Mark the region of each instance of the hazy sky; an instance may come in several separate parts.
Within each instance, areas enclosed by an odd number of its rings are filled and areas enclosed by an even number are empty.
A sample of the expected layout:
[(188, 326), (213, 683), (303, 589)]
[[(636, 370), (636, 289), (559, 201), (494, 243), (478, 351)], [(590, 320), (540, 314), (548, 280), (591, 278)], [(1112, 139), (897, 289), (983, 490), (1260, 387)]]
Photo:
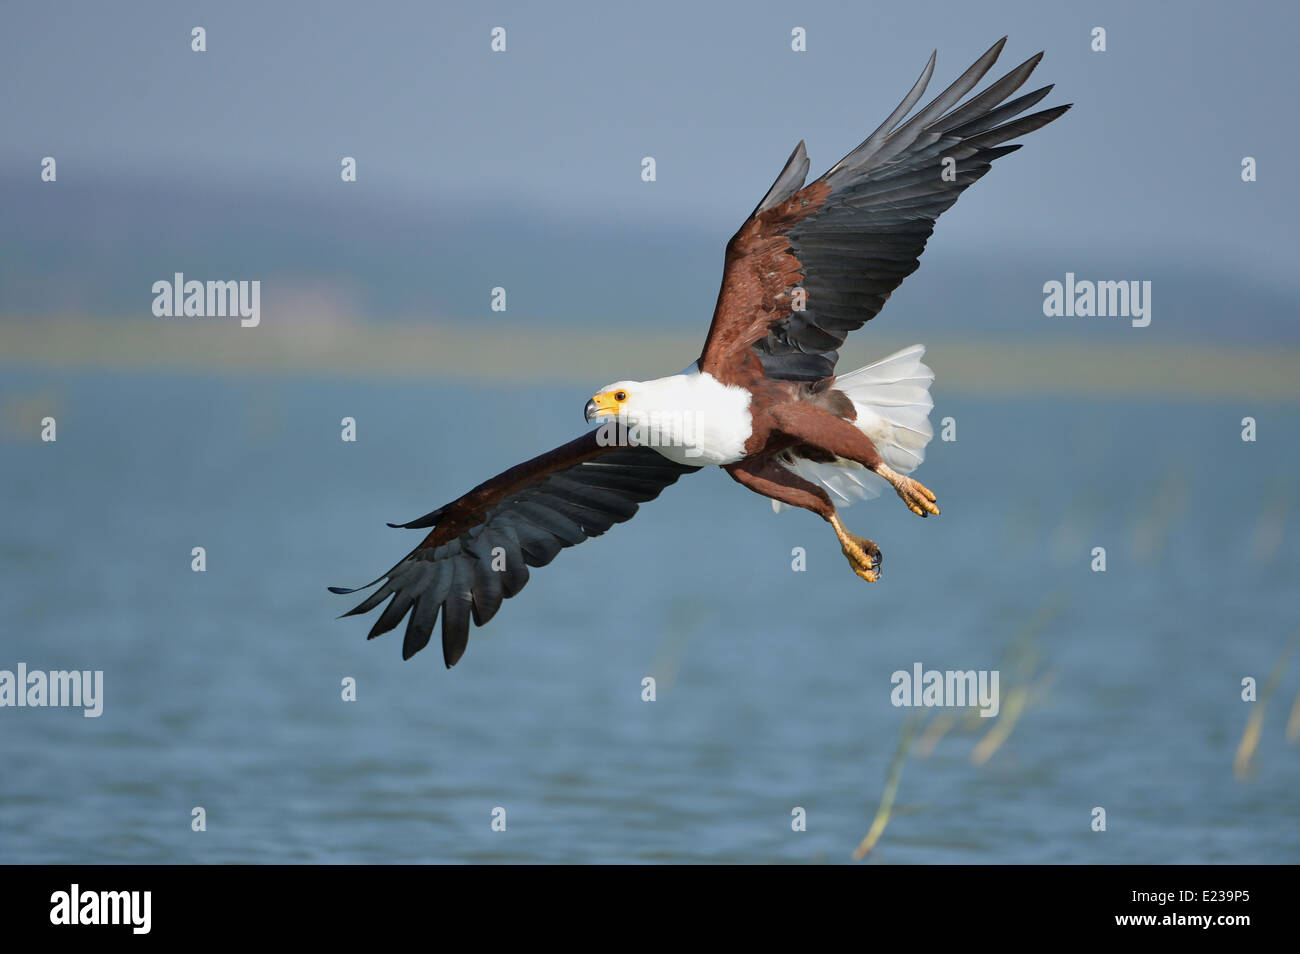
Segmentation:
[[(360, 188), (400, 200), (457, 199), (602, 220), (675, 221), (729, 235), (762, 195), (796, 141), (807, 139), (815, 177), (869, 133), (907, 91), (933, 47), (940, 51), (932, 92), (940, 90), (1000, 35), (1011, 34), (995, 76), (1042, 48), (1048, 54), (1028, 86), (1057, 83), (1045, 106), (1072, 101), (1077, 107), (1000, 165), (940, 223), (939, 238), (954, 244), (1128, 246), (1224, 265), (1275, 283), (1296, 286), (1298, 195), (1291, 168), (1300, 146), (1295, 117), (1297, 7), (1279, 2), (1226, 4), (1157, 2), (714, 3), (657, 1), (649, 4), (217, 3), (72, 3), (8, 5), (0, 15), (3, 139), (0, 169), (6, 177), (37, 175), (41, 156), (56, 156), (60, 179), (117, 177), (304, 191), (339, 188), (339, 159), (357, 157)], [(1243, 184), (1239, 164), (1247, 154), (1258, 159), (1259, 182)], [(208, 52), (190, 52), (190, 29), (206, 27)], [(508, 52), (490, 52), (490, 30), (506, 27)], [(1108, 52), (1090, 51), (1090, 30), (1106, 27)], [(658, 182), (641, 182), (640, 159), (657, 159)], [(791, 28), (806, 28), (808, 52), (790, 51)]]

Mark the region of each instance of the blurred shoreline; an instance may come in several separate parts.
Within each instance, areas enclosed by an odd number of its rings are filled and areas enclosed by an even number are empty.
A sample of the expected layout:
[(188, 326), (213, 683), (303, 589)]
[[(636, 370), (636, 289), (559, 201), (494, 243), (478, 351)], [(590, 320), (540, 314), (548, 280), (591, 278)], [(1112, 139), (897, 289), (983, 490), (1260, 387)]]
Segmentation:
[[(487, 330), (470, 324), (358, 322), (337, 318), (321, 321), (264, 322), (259, 328), (241, 328), (237, 319), (68, 319), (10, 320), (0, 323), (0, 367), (20, 366), (32, 370), (311, 376), (442, 380), (478, 384), (580, 382), (594, 386), (619, 377), (645, 379), (673, 373), (696, 358), (705, 331), (691, 332), (619, 328), (609, 331), (559, 324), (500, 325)], [(1300, 396), (1300, 349), (1144, 342), (1126, 345), (926, 336), (927, 362), (935, 369), (941, 390), (981, 395), (1029, 395), (1116, 398), (1299, 400)], [(840, 369), (851, 370), (914, 342), (911, 338), (866, 333), (854, 336), (841, 353)]]

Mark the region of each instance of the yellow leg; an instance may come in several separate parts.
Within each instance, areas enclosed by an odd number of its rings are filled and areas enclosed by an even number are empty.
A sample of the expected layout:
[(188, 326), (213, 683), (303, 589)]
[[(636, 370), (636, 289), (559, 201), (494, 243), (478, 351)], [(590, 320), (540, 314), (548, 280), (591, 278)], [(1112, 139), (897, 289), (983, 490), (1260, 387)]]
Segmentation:
[(899, 496), (912, 512), (922, 517), (926, 517), (931, 514), (940, 515), (940, 510), (936, 504), (936, 495), (917, 480), (901, 475), (882, 462), (875, 469), (876, 473), (891, 483)]
[(873, 541), (855, 535), (846, 530), (836, 514), (831, 514), (830, 522), (836, 533), (845, 556), (856, 575), (869, 582), (876, 582), (879, 578), (881, 562), (881, 552)]

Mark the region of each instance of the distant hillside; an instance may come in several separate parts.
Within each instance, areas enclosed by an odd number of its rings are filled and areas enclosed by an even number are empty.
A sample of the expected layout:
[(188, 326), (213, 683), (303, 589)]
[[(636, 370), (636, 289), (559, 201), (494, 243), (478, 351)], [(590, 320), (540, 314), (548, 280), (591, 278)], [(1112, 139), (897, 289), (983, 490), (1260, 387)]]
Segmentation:
[[(359, 184), (316, 194), (250, 194), (227, 183), (166, 184), (70, 181), (66, 172), (54, 186), (6, 175), (0, 182), (5, 225), (0, 240), (0, 316), (149, 314), (151, 284), (178, 271), (198, 279), (261, 279), (265, 316), (490, 322), (506, 327), (543, 320), (588, 326), (624, 323), (673, 330), (703, 327), (717, 291), (724, 243), (743, 213), (711, 234), (609, 219), (587, 209), (586, 220), (546, 221), (530, 210), (461, 198), (434, 205), (409, 205)], [(1133, 248), (1120, 235), (1110, 248), (1081, 251), (1071, 246), (1066, 224), (1060, 249), (959, 248), (944, 244), (942, 223), (920, 270), (897, 292), (880, 321), (891, 337), (923, 338), (928, 334), (1071, 337), (1122, 342), (1124, 335), (1255, 344), (1300, 342), (1297, 293), (1290, 289), (1261, 287), (1212, 263), (1171, 261), (1159, 248)], [(1081, 278), (1151, 280), (1154, 319), (1150, 328), (1135, 330), (1122, 318), (1044, 318), (1042, 284), (1071, 271)], [(508, 312), (491, 312), (489, 291), (499, 284), (508, 290)]]

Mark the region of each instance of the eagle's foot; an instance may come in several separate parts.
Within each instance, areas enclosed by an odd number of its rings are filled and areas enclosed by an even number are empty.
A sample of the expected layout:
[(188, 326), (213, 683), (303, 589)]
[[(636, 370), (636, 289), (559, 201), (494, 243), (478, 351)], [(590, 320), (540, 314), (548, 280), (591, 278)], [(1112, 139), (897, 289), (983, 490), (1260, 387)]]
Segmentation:
[(841, 545), (842, 551), (856, 575), (868, 582), (879, 581), (882, 556), (880, 549), (873, 541), (853, 534), (844, 528), (837, 516), (833, 516), (831, 521)]
[(936, 497), (934, 493), (918, 481), (904, 476), (902, 485), (895, 488), (899, 496), (912, 512), (922, 517), (926, 517), (931, 514), (940, 515), (940, 510), (936, 503)]
[(931, 514), (940, 515), (940, 510), (936, 503), (936, 495), (917, 480), (901, 475), (882, 463), (876, 469), (876, 473), (890, 482), (909, 510), (924, 518)]

